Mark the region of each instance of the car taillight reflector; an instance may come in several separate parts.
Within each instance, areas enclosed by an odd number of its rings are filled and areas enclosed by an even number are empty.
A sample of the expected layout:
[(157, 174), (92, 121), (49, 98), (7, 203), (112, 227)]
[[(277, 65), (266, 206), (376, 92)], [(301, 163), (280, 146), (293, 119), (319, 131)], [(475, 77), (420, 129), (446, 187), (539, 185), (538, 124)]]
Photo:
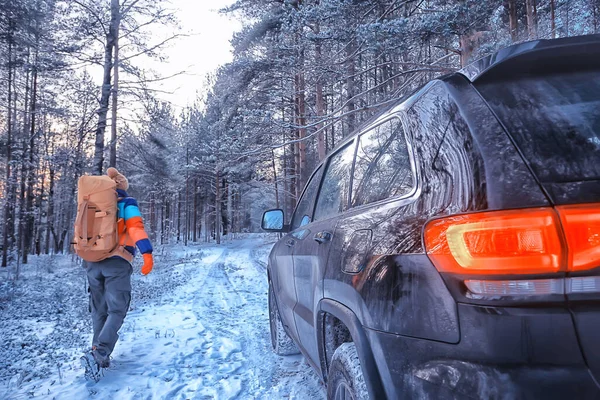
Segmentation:
[(596, 293), (600, 293), (600, 276), (587, 276), (585, 277), (576, 277), (567, 279), (566, 283), (567, 285), (566, 292), (569, 294), (577, 294)]
[(476, 298), (506, 297), (517, 296), (531, 296), (554, 295), (559, 295), (565, 292), (563, 279), (503, 280), (470, 280), (464, 281), (465, 285), (469, 291), (469, 297)]
[(561, 206), (557, 207), (562, 223), (568, 245), (568, 260), (569, 270), (574, 271), (586, 270), (600, 266), (600, 204), (593, 204), (591, 205)]
[(491, 300), (517, 298), (537, 296), (570, 295), (579, 295), (592, 294), (597, 295), (600, 291), (600, 276), (584, 276), (580, 277), (572, 277), (552, 279), (530, 279), (496, 280), (466, 279), (464, 283), (467, 289), (466, 297), (473, 299), (484, 300)]
[(564, 252), (560, 237), (560, 224), (556, 212), (550, 208), (485, 212), (453, 216), (431, 221), (425, 226), (424, 239), (427, 253), (439, 271), (463, 274), (532, 274), (557, 272), (563, 270)]

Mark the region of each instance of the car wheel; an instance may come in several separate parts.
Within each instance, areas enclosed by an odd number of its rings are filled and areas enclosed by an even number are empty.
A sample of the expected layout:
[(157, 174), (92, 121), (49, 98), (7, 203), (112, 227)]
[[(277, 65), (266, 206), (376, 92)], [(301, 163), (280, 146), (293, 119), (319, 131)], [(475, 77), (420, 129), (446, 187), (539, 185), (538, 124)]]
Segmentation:
[(348, 400), (346, 399), (358, 400), (369, 399), (368, 393), (356, 347), (353, 342), (347, 342), (339, 346), (334, 353), (329, 370), (329, 374), (327, 388), (327, 398), (330, 400)]
[(291, 338), (287, 334), (282, 323), (275, 299), (274, 291), (271, 284), (269, 284), (269, 298), (268, 298), (271, 341), (274, 352), (278, 355), (284, 356), (289, 355), (298, 354), (299, 352), (298, 348)]

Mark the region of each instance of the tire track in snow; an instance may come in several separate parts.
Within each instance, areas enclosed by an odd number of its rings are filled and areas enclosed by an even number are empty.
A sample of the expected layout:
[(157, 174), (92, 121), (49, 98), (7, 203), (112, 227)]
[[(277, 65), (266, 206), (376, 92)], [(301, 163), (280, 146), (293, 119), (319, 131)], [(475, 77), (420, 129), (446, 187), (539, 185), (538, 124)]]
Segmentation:
[[(249, 243), (241, 242), (227, 252), (211, 270), (209, 276), (213, 279), (205, 281), (214, 284), (214, 292), (218, 296), (225, 296), (230, 302), (214, 302), (225, 306), (221, 309), (213, 309), (214, 317), (223, 316), (229, 332), (239, 336), (232, 337), (240, 343), (240, 351), (245, 361), (243, 367), (237, 369), (242, 378), (240, 392), (233, 398), (308, 398), (315, 399), (324, 398), (325, 392), (316, 375), (301, 356), (281, 357), (275, 355), (271, 350), (267, 305), (268, 286), (266, 272), (266, 256), (269, 245), (259, 244), (254, 241)], [(215, 331), (219, 332), (218, 326)]]
[(268, 367), (257, 368), (257, 358), (264, 349), (256, 349), (262, 327), (258, 323), (260, 319), (257, 314), (262, 306), (259, 298), (263, 291), (260, 286), (250, 284), (248, 280), (254, 280), (255, 276), (248, 277), (249, 272), (257, 271), (256, 266), (250, 255), (251, 249), (242, 244), (227, 250), (218, 261), (213, 264), (204, 282), (202, 291), (198, 293), (197, 301), (203, 304), (202, 311), (198, 312), (197, 316), (215, 337), (217, 342), (226, 339), (235, 344), (235, 350), (226, 355), (219, 363), (229, 363), (238, 361), (237, 366), (231, 374), (238, 374), (242, 377), (239, 382), (239, 393), (232, 398), (242, 397), (247, 398), (252, 392), (251, 397), (260, 397), (260, 381), (268, 377), (270, 371)]

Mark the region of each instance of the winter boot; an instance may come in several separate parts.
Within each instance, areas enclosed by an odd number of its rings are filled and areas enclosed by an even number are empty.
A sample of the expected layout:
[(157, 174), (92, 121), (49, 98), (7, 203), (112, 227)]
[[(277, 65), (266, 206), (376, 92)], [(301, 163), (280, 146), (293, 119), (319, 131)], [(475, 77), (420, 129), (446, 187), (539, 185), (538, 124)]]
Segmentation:
[(86, 379), (91, 380), (98, 382), (102, 376), (102, 370), (98, 364), (95, 360), (91, 352), (86, 352), (80, 359), (81, 364), (84, 369), (84, 375)]
[(110, 365), (110, 359), (108, 355), (103, 351), (99, 349), (95, 346), (93, 346), (92, 351), (92, 355), (94, 359), (101, 369), (102, 368), (108, 368)]

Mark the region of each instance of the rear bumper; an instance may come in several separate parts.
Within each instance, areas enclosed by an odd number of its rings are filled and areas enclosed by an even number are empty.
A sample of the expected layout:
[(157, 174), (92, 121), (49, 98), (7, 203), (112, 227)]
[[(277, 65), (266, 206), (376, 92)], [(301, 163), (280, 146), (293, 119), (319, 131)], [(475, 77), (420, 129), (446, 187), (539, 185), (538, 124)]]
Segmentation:
[(452, 344), (414, 338), (372, 330), (366, 330), (388, 398), (472, 399), (562, 399), (566, 398), (591, 399), (600, 398), (600, 388), (587, 367), (580, 349), (570, 313), (564, 309), (545, 310), (496, 308), (465, 305), (459, 305), (461, 340), (456, 344)]

